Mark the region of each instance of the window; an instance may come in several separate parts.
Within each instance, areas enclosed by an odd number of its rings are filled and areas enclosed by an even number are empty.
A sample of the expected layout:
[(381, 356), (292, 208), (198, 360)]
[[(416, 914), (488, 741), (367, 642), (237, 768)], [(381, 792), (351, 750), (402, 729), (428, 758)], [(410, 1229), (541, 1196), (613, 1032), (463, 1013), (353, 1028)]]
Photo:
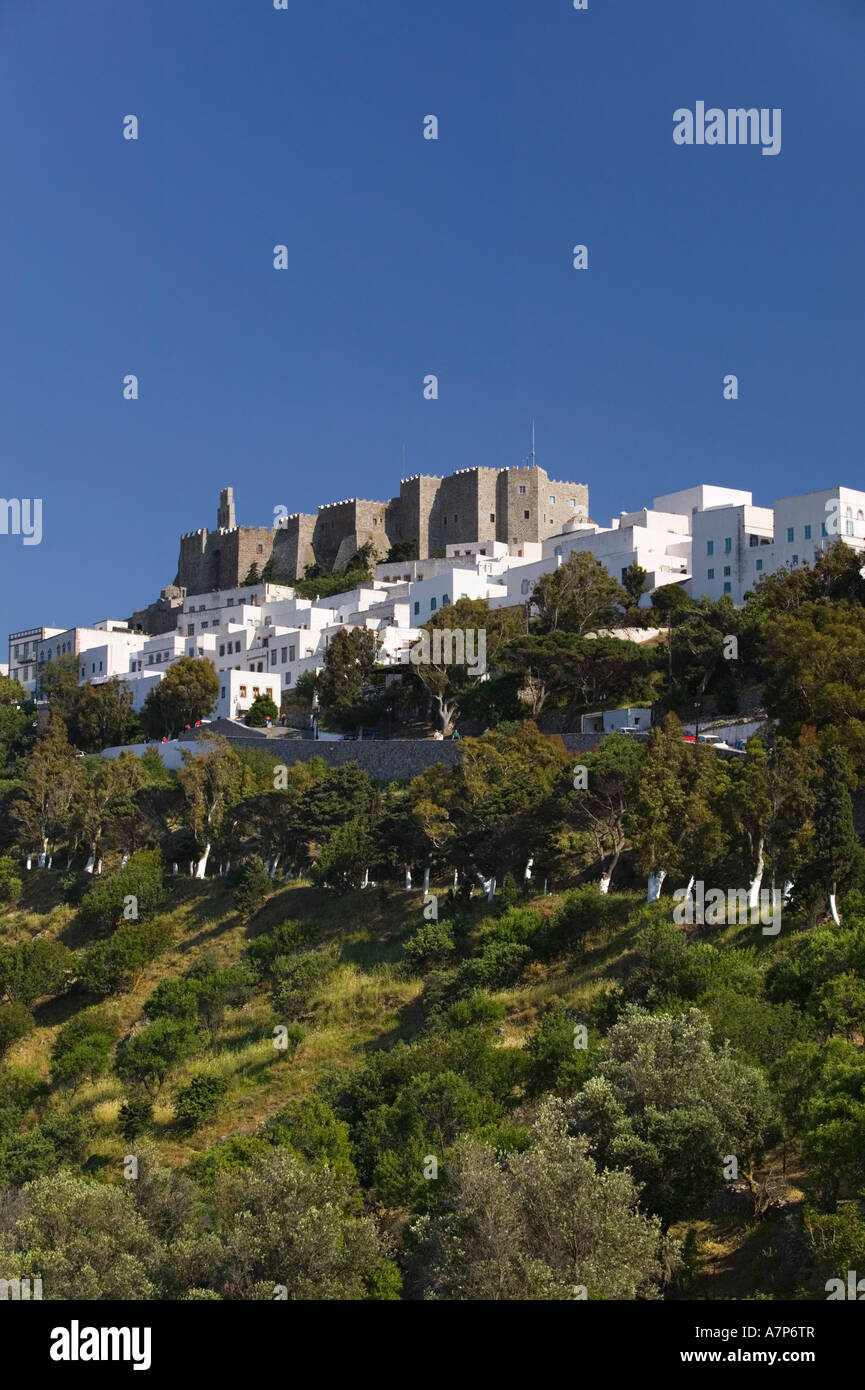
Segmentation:
[(263, 544), (257, 544), (256, 549), (257, 554), (263, 554)]
[(556, 557), (561, 557), (563, 553), (561, 545), (555, 547), (554, 553)]
[(443, 518), (443, 523), (446, 527), (447, 523), (447, 518), (446, 514)]
[(221, 699), (225, 700), (226, 694), (226, 687), (222, 685), (221, 690)]
[(260, 686), (253, 686), (253, 696), (258, 697), (260, 693)]
[(714, 568), (710, 568), (707, 572), (707, 577), (709, 580), (713, 580), (715, 576)]
[(419, 616), (420, 608), (420, 604), (417, 600), (414, 603), (414, 614)]
[(812, 532), (810, 523), (804, 526), (804, 539), (810, 540)]
[(732, 547), (732, 538), (728, 537), (725, 540), (725, 553), (731, 553)]
[(458, 516), (459, 515), (455, 514), (453, 516), (453, 521), (455, 525), (458, 521)]
[(295, 662), (295, 646), (291, 645), (289, 648), (289, 662)]
[(204, 620), (201, 624), (202, 630), (206, 629), (209, 625), (208, 621)]
[(193, 636), (195, 632), (195, 625), (190, 623), (187, 627), (187, 636)]
[(492, 512), (488, 515), (490, 515), (490, 522), (493, 523), (495, 522), (495, 514), (496, 513)]
[(549, 498), (549, 502), (551, 505), (555, 505), (556, 500), (555, 495), (550, 495)]
[(206, 611), (206, 605), (204, 604), (200, 604), (199, 607), (198, 611), (200, 612), (202, 611)]
[(821, 536), (826, 538), (827, 534), (826, 523), (822, 521), (821, 526)]
[(853, 535), (853, 524), (852, 520), (847, 520), (845, 523), (845, 533), (848, 537)]
[(525, 495), (526, 491), (525, 485), (519, 485), (519, 495)]
[(763, 571), (763, 561), (761, 557), (756, 560), (756, 567), (757, 571)]
[(275, 647), (270, 654), (270, 662), (271, 666), (276, 665), (277, 659), (277, 653)]
[(282, 664), (286, 664), (287, 660), (287, 647), (281, 647), (281, 655), (280, 659)]
[(529, 519), (530, 515), (530, 511), (528, 509), (524, 510), (524, 519)]
[(799, 561), (799, 557), (797, 553), (792, 556), (792, 564), (797, 565)]
[(724, 566), (723, 572), (725, 577), (729, 577), (731, 574), (731, 566)]
[(794, 541), (794, 535), (795, 527), (788, 527), (786, 533), (788, 543)]
[(442, 597), (442, 606), (447, 606), (450, 602), (449, 596), (446, 592)]
[(436, 611), (437, 605), (437, 601), (435, 597), (430, 600), (430, 612)]
[(234, 606), (234, 598), (230, 597), (227, 600), (227, 601), (226, 607), (230, 607)]
[(569, 505), (572, 509), (576, 507), (576, 499), (574, 498), (570, 498), (569, 501)]
[(521, 593), (526, 596), (529, 592), (529, 581), (523, 578), (521, 585)]
[(756, 535), (752, 534), (749, 537), (749, 545), (753, 548), (757, 546), (759, 542), (759, 539)]
[(246, 685), (240, 685), (239, 690), (239, 698), (246, 698), (247, 693), (247, 689)]
[(713, 540), (707, 540), (707, 555), (714, 555), (714, 544)]
[(730, 582), (725, 582), (723, 586), (723, 590), (724, 594), (731, 594), (732, 587)]
[(219, 655), (224, 657), (225, 651), (225, 644), (220, 644), (219, 649)]

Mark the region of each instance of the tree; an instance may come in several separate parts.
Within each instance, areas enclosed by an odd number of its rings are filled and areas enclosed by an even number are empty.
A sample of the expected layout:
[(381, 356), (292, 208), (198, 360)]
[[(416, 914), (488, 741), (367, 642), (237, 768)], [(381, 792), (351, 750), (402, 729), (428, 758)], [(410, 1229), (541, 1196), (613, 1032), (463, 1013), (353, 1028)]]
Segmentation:
[(199, 659), (182, 657), (170, 666), (160, 682), (147, 694), (141, 716), (146, 733), (155, 738), (173, 737), (210, 715), (219, 697), (220, 681), (211, 661), (206, 658)]
[(66, 1171), (38, 1178), (21, 1193), (9, 1220), (4, 1265), (5, 1277), (42, 1277), (46, 1298), (63, 1301), (72, 1299), (137, 1301), (152, 1299), (156, 1293), (155, 1276), (163, 1256), (161, 1245), (137, 1210), (130, 1183), (112, 1184), (76, 1176)]
[(659, 897), (665, 877), (680, 868), (679, 838), (685, 798), (679, 775), (683, 747), (681, 726), (674, 716), (668, 714), (663, 726), (652, 728), (641, 766), (635, 792), (626, 821), (626, 827), (634, 845), (636, 866), (649, 877), (648, 900), (653, 901)]
[[(508, 643), (521, 634), (523, 629), (518, 612), (512, 609), (492, 610), (486, 600), (459, 599), (437, 611), (423, 629), (430, 635), (412, 650), (412, 669), (417, 680), (436, 706), (442, 734), (448, 735), (457, 717), (470, 708), (472, 699), (502, 662)], [(464, 659), (469, 641), (473, 642), (475, 660), (455, 661), (459, 650), (456, 639), (441, 639), (438, 653), (430, 638), (438, 631), (459, 632), (462, 636)], [(480, 645), (483, 632), (483, 650)]]
[(839, 750), (830, 748), (822, 759), (822, 778), (818, 786), (815, 810), (815, 831), (813, 857), (807, 877), (811, 884), (828, 902), (833, 920), (840, 923), (836, 896), (849, 885), (856, 870), (861, 870), (863, 852), (853, 824), (852, 804), (845, 771), (845, 760)]
[(418, 546), (416, 540), (407, 540), (396, 543), (390, 547), (384, 561), (389, 564), (413, 561), (418, 559)]
[(202, 1073), (193, 1076), (187, 1085), (178, 1090), (175, 1102), (175, 1118), (182, 1127), (192, 1130), (214, 1118), (228, 1089), (228, 1082), (224, 1077)]
[(29, 1006), (38, 998), (59, 993), (68, 985), (77, 962), (74, 954), (61, 942), (42, 937), (13, 947), (0, 947), (0, 997), (5, 996), (11, 1001), (17, 1001)]
[(34, 704), (19, 681), (0, 675), (0, 774), (26, 752), (33, 740), (36, 725)]
[(605, 567), (589, 552), (575, 551), (554, 571), (540, 575), (535, 585), (529, 607), (538, 610), (543, 631), (555, 631), (560, 627), (581, 636), (615, 624), (620, 619), (620, 610), (628, 603), (628, 596), (619, 583), (609, 575)]
[(348, 822), (335, 830), (328, 841), (321, 849), (312, 867), (312, 879), (321, 886), (329, 887), (338, 893), (344, 893), (361, 887), (367, 872), (372, 850), (372, 844), (364, 821), (359, 818)]
[(328, 645), (324, 660), (324, 666), (317, 678), (317, 688), (321, 707), (335, 723), (354, 728), (363, 721), (364, 713), (362, 701), (363, 687), (369, 682), (376, 664), (377, 639), (370, 630), (358, 628), (344, 628), (336, 633)]
[(151, 1095), (155, 1095), (163, 1084), (169, 1071), (192, 1055), (198, 1045), (195, 1029), (191, 1021), (160, 1017), (125, 1042), (118, 1055), (116, 1069), (121, 1078), (142, 1087)]
[(629, 608), (635, 609), (639, 608), (640, 600), (648, 588), (648, 574), (636, 560), (624, 570), (622, 578), (622, 586), (629, 600)]
[(592, 846), (595, 862), (600, 867), (600, 892), (608, 893), (613, 875), (628, 841), (626, 825), (628, 802), (638, 778), (643, 749), (632, 737), (614, 733), (603, 740), (598, 751), (587, 759), (588, 788), (584, 791), (575, 791), (572, 798), (574, 822), (584, 829)]
[(263, 903), (272, 887), (271, 879), (260, 859), (256, 857), (240, 871), (234, 894), (234, 905), (245, 921), (249, 919)]
[(256, 696), (245, 718), (246, 725), (250, 727), (265, 727), (269, 718), (273, 723), (279, 718), (279, 711), (274, 701), (266, 694)]
[(55, 1039), (51, 1057), (51, 1072), (53, 1084), (70, 1087), (74, 1094), (85, 1080), (93, 1081), (107, 1070), (116, 1035), (115, 1027), (104, 1013), (88, 1011), (74, 1017), (61, 1027)]
[(40, 865), (47, 864), (60, 843), (68, 842), (75, 811), (82, 797), (85, 777), (79, 757), (68, 741), (64, 725), (56, 717), (51, 719), (47, 732), (40, 738), (24, 766), (21, 781), (21, 794), (14, 807), (13, 814), (18, 826), (20, 845), (25, 852), (32, 852), (37, 845), (40, 851)]
[(250, 567), (245, 578), (242, 582), (242, 587), (248, 587), (260, 584), (262, 580), (257, 563), (253, 562)]
[(132, 711), (132, 694), (125, 682), (112, 678), (99, 684), (84, 683), (76, 687), (74, 694), (68, 700), (64, 717), (71, 743), (85, 752), (98, 752), (107, 747), (120, 745), (134, 741), (140, 730), (138, 717)]
[(196, 878), (204, 878), (211, 848), (229, 828), (231, 812), (254, 787), (254, 776), (234, 753), (226, 740), (215, 738), (207, 741), (208, 751), (194, 754), (183, 750), (183, 766), (178, 773), (178, 782), (185, 797), (184, 820), (194, 838), (199, 856)]
[(450, 1157), (435, 1215), (420, 1218), (412, 1227), (417, 1243), (410, 1271), (410, 1292), (417, 1298), (524, 1301), (572, 1299), (581, 1286), (589, 1299), (622, 1300), (659, 1297), (665, 1266), (675, 1267), (675, 1252), (662, 1238), (657, 1220), (645, 1217), (637, 1209), (637, 1189), (629, 1172), (597, 1171), (584, 1138), (569, 1136), (563, 1105), (550, 1098), (542, 1104), (527, 1150), (498, 1157), (492, 1147), (469, 1135), (459, 1138)]
[(35, 1027), (35, 1021), (28, 1007), (21, 1000), (0, 1004), (0, 1059), (4, 1056), (10, 1047), (15, 1043), (32, 1032)]

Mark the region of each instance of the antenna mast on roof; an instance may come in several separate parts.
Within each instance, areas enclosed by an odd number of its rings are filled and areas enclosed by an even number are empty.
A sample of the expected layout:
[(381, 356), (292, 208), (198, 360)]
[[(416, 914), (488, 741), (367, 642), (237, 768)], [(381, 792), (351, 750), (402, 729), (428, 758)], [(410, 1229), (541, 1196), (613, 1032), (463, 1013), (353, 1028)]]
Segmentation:
[(535, 422), (533, 419), (532, 424), (532, 438), (531, 451), (523, 459), (523, 464), (527, 463), (532, 468), (536, 467), (535, 444)]

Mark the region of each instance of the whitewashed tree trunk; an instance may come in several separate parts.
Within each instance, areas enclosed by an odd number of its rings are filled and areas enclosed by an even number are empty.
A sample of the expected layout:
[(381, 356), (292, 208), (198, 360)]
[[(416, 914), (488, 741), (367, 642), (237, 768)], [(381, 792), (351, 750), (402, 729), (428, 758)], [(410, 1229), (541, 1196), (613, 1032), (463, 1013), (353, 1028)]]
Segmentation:
[(405, 891), (411, 891), (412, 885), (412, 878), (410, 866), (406, 863), (405, 868)]
[(458, 887), (459, 879), (459, 874), (457, 869), (455, 867), (453, 877), (453, 890), (456, 891)]
[(68, 871), (70, 870), (73, 862), (74, 856), (70, 854), (67, 858), (66, 869)]
[(755, 871), (748, 890), (748, 904), (749, 912), (757, 908), (760, 902), (760, 893), (765, 866), (764, 857), (764, 841), (762, 837), (759, 842)]
[(177, 876), (178, 870), (178, 865), (176, 861), (172, 863), (172, 876)]
[(488, 881), (487, 894), (487, 899), (488, 903), (492, 903), (494, 899), (496, 884), (496, 877), (492, 876)]
[(369, 883), (369, 871), (368, 866), (364, 872), (363, 881), (362, 879), (361, 888), (366, 888)]
[(655, 873), (650, 873), (648, 877), (648, 889), (647, 902), (656, 902), (660, 897), (663, 884), (667, 871), (662, 869)]
[(53, 854), (49, 855), (47, 865), (46, 867), (50, 870), (52, 868), (53, 860)]
[(531, 880), (532, 874), (532, 868), (534, 861), (533, 856), (530, 856), (526, 864), (524, 872), (524, 880), (527, 881)]
[(193, 861), (189, 861), (189, 873), (191, 877), (195, 875), (195, 869), (196, 867), (194, 859)]
[(430, 866), (428, 865), (424, 867), (423, 882), (423, 892), (425, 896), (429, 893), (430, 879)]
[(601, 894), (606, 895), (609, 891), (612, 875), (612, 871), (603, 871), (599, 883), (599, 890)]
[(121, 859), (120, 868), (123, 869), (126, 865), (130, 857), (130, 853), (128, 850), (124, 850)]
[(196, 868), (195, 875), (196, 879), (204, 879), (206, 875), (206, 869), (211, 847), (210, 841), (206, 846), (203, 854), (199, 860)]
[(28, 871), (32, 870), (32, 854), (28, 854), (26, 861), (26, 868)]
[(103, 872), (104, 864), (104, 860), (101, 856), (97, 863), (96, 870), (96, 874), (100, 876)]
[(84, 870), (85, 873), (93, 874), (95, 867), (95, 862), (94, 855), (90, 854), (85, 865)]
[(841, 921), (837, 906), (836, 895), (836, 885), (835, 883), (829, 896), (829, 905), (832, 918), (836, 925), (841, 925)]

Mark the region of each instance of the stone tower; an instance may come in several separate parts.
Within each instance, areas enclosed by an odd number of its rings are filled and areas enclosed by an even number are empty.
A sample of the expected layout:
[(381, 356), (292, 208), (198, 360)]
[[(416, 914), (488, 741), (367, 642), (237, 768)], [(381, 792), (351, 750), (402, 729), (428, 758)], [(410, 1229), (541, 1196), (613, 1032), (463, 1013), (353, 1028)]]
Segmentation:
[(220, 502), (217, 515), (217, 525), (219, 529), (233, 529), (236, 525), (235, 507), (233, 493), (233, 487), (228, 487), (221, 490), (220, 495)]

